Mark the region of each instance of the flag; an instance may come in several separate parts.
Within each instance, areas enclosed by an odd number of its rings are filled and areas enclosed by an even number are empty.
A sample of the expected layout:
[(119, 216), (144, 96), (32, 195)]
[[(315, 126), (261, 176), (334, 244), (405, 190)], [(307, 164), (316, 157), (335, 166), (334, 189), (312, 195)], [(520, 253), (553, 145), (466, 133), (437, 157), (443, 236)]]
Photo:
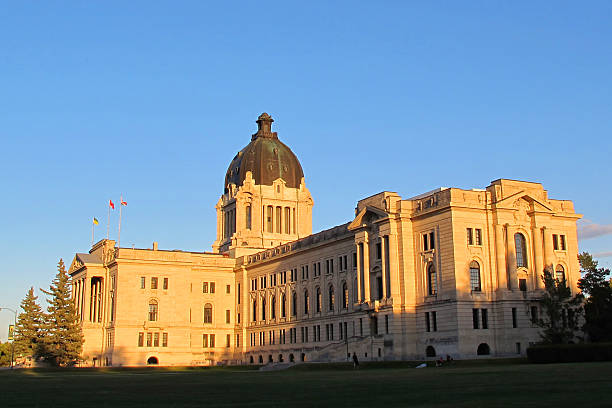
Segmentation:
[(98, 225), (99, 223), (99, 222), (94, 216), (93, 220), (93, 224)]
[(115, 209), (115, 206), (113, 202), (111, 201), (113, 200), (109, 200), (109, 207), (113, 209)]
[(121, 199), (120, 204), (124, 206), (127, 206), (127, 202), (126, 202)]

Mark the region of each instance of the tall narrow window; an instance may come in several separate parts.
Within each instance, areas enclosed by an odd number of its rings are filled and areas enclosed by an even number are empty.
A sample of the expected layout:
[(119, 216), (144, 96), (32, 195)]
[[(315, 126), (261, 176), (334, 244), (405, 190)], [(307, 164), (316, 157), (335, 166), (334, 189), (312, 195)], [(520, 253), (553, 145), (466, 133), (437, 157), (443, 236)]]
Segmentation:
[(275, 296), (271, 296), (270, 303), (271, 311), (270, 315), (271, 319), (275, 319), (276, 317), (276, 298)]
[(435, 243), (434, 236), (434, 232), (430, 232), (429, 235), (430, 249), (435, 249)]
[(151, 280), (151, 289), (157, 289), (158, 287), (158, 278), (156, 277), (152, 277)]
[(166, 290), (168, 289), (168, 285), (169, 281), (168, 278), (163, 278), (163, 289)]
[(284, 318), (286, 317), (286, 294), (283, 293), (281, 297), (281, 317)]
[(291, 306), (292, 316), (297, 316), (297, 293), (294, 291), (292, 294), (292, 301)]
[(562, 265), (557, 265), (555, 272), (555, 277), (558, 282), (559, 285), (566, 286), (566, 282), (564, 268)]
[(335, 299), (335, 295), (333, 286), (330, 285), (329, 288), (329, 294), (328, 301), (329, 311), (333, 312), (334, 310)]
[(482, 329), (488, 329), (488, 309), (481, 309), (482, 325)]
[(231, 311), (230, 310), (226, 310), (226, 323), (229, 324), (230, 322), (231, 315)]
[(296, 220), (296, 210), (294, 207), (292, 210), (292, 233), (295, 234), (297, 233)]
[(438, 312), (435, 311), (431, 312), (432, 321), (432, 325), (433, 331), (437, 331), (437, 313)]
[(282, 208), (278, 206), (276, 208), (275, 227), (276, 233), (281, 233), (282, 231)]
[(305, 290), (304, 293), (304, 314), (308, 314), (309, 312), (309, 294), (307, 290)]
[(476, 245), (481, 246), (482, 244), (482, 230), (480, 229), (475, 229), (475, 241)]
[(479, 309), (475, 308), (473, 310), (473, 328), (475, 329), (479, 329), (480, 327), (480, 318)]
[(518, 324), (517, 319), (517, 308), (513, 307), (511, 310), (512, 314), (512, 326), (513, 328), (517, 328)]
[(204, 317), (203, 322), (206, 323), (212, 323), (213, 315), (213, 313), (212, 304), (208, 303), (204, 305)]
[(284, 233), (286, 234), (290, 234), (291, 231), (290, 230), (291, 223), (290, 216), (290, 211), (291, 211), (289, 207), (285, 207), (284, 210)]
[(437, 278), (435, 266), (431, 263), (430, 263), (427, 269), (427, 277), (428, 291), (428, 295), (432, 296), (436, 295), (437, 291)]
[(148, 320), (151, 321), (157, 321), (158, 319), (158, 304), (157, 300), (153, 299), (149, 301), (149, 309)]
[(346, 282), (344, 282), (343, 285), (343, 308), (346, 309), (348, 308), (349, 301), (349, 297), (348, 286)]
[(141, 289), (145, 289), (145, 285), (146, 279), (145, 277), (141, 277), (140, 280), (140, 287)]
[(321, 289), (318, 287), (317, 286), (316, 293), (316, 312), (319, 313), (321, 312), (322, 306), (322, 296)]
[(425, 312), (425, 318), (426, 328), (426, 332), (430, 332), (431, 331), (430, 318), (430, 314), (429, 312)]
[(251, 229), (252, 221), (251, 222), (252, 212), (252, 208), (250, 204), (247, 204), (245, 208), (245, 215), (246, 225), (246, 229)]
[(471, 228), (467, 228), (467, 241), (468, 245), (473, 245), (473, 229)]
[(470, 279), (471, 291), (476, 292), (480, 292), (481, 290), (481, 286), (480, 267), (477, 261), (472, 261), (469, 266), (470, 270)]
[(560, 249), (562, 250), (566, 250), (566, 248), (565, 235), (560, 235)]
[(266, 301), (264, 297), (261, 301), (261, 320), (265, 321), (266, 319)]
[(273, 207), (271, 206), (267, 206), (266, 219), (266, 231), (270, 233), (274, 232), (273, 231)]
[(144, 333), (142, 332), (139, 333), (138, 341), (138, 345), (139, 347), (143, 347), (144, 345)]
[(514, 237), (515, 237), (515, 241), (516, 261), (517, 267), (527, 267), (527, 258), (526, 241), (524, 236), (520, 233), (516, 233)]
[(554, 250), (558, 250), (559, 248), (558, 236), (557, 234), (553, 234), (552, 236), (553, 240), (553, 248)]
[(252, 305), (252, 320), (253, 322), (257, 321), (257, 304), (256, 300), (253, 300)]

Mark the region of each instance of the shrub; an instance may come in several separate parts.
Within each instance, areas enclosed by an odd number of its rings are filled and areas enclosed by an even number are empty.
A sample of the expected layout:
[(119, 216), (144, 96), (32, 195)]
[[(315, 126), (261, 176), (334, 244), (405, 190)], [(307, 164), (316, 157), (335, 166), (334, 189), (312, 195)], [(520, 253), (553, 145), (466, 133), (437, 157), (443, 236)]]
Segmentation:
[(535, 363), (551, 363), (574, 362), (605, 361), (612, 361), (612, 343), (582, 343), (580, 344), (566, 344), (540, 345), (532, 346), (527, 349), (527, 354), (530, 362)]

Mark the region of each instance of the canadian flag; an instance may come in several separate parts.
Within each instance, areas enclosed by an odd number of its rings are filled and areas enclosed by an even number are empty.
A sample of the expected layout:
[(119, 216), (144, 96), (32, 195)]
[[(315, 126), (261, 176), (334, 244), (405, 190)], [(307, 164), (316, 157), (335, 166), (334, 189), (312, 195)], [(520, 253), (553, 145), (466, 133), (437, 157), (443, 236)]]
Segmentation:
[(113, 202), (111, 201), (113, 200), (109, 200), (109, 204), (110, 208), (115, 209), (115, 206)]
[(126, 206), (127, 206), (127, 202), (123, 201), (123, 199), (121, 199), (120, 202), (121, 205)]

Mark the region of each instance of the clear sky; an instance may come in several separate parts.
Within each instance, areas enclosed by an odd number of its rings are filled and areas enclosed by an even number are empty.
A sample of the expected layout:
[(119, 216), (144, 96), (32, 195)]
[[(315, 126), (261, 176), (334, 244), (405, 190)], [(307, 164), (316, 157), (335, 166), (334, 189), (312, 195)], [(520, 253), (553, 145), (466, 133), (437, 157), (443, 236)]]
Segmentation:
[[(4, 2), (0, 8), (0, 136), (3, 155), (0, 161), (0, 246), (2, 253), (0, 305), (16, 308), (30, 286), (47, 289), (61, 257), (69, 265), (75, 252), (87, 252), (91, 243), (91, 218), (97, 216), (96, 240), (105, 237), (108, 199), (118, 202), (121, 193), (128, 204), (123, 214), (121, 246), (149, 247), (156, 240), (162, 249), (210, 250), (216, 231), (215, 205), (222, 191), (225, 171), (235, 153), (249, 142), (258, 115), (265, 111), (275, 118), (274, 129), (299, 157), (314, 201), (313, 230), (319, 230), (351, 220), (357, 199), (388, 189), (408, 197), (439, 187), (483, 188), (499, 177), (541, 182), (553, 198), (574, 200), (576, 211), (582, 214), (580, 249), (595, 253), (603, 266), (612, 267), (612, 76), (612, 2), (515, 1), (425, 2), (398, 1), (218, 2), (192, 1)], [(4, 340), (11, 314), (1, 311), (0, 339)], [(111, 216), (111, 239), (117, 236), (117, 212)]]

